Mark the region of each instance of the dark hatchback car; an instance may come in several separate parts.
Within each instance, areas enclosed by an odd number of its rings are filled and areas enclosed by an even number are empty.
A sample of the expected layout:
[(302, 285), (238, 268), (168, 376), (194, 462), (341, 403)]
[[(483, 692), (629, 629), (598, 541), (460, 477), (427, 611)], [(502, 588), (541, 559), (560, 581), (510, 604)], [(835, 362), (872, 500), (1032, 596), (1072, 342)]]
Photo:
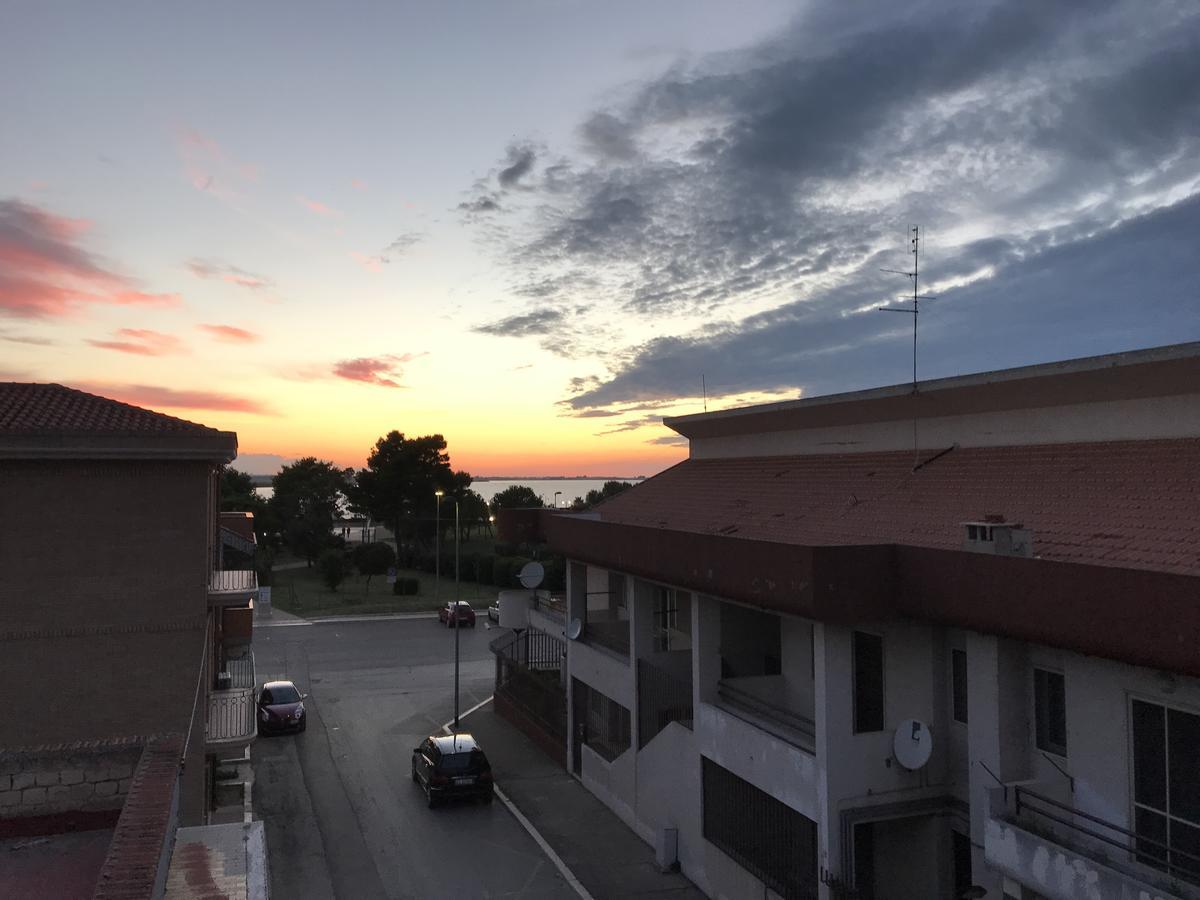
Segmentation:
[(291, 681), (275, 681), (264, 684), (258, 699), (258, 729), (260, 734), (287, 732), (303, 732), (306, 728), (306, 715), (303, 703), (308, 694), (301, 694)]
[(440, 801), (453, 798), (480, 799), (489, 804), (494, 797), (494, 786), (491, 768), (484, 752), (469, 733), (447, 736), (430, 736), (412, 751), (412, 779), (424, 789), (429, 808), (433, 808)]
[(439, 610), (439, 621), (443, 623), (448, 627), (457, 627), (461, 625), (474, 628), (476, 623), (476, 613), (467, 601), (458, 601), (457, 605), (453, 602), (449, 602)]

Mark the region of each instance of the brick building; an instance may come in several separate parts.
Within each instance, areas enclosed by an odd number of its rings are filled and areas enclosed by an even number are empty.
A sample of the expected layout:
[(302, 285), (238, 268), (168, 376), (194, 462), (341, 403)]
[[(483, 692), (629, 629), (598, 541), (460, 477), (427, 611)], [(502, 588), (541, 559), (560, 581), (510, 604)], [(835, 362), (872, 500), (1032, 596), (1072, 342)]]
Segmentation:
[[(53, 384), (0, 384), (0, 649), (0, 754), (7, 768), (0, 778), (0, 817), (8, 822), (92, 812), (118, 814), (132, 783), (133, 767), (158, 735), (175, 734), (179, 761), (177, 822), (198, 826), (215, 819), (216, 775), (248, 764), (248, 749), (255, 732), (253, 710), (252, 601), (258, 587), (251, 565), (253, 532), (241, 521), (222, 523), (218, 509), (220, 468), (236, 456), (236, 435)], [(116, 763), (93, 766), (98, 772), (125, 771), (116, 781), (84, 772), (97, 750), (124, 756)], [(23, 770), (42, 772), (29, 792)], [(236, 558), (242, 568), (230, 569), (225, 562)]]
[(666, 424), (690, 440), (689, 459), (585, 514), (540, 514), (549, 544), (569, 559), (568, 610), (562, 626), (541, 625), (566, 647), (566, 765), (581, 781), (711, 896), (886, 900), (919, 897), (1105, 898), (1200, 897), (1200, 414), (1200, 343), (921, 383), (668, 419)]

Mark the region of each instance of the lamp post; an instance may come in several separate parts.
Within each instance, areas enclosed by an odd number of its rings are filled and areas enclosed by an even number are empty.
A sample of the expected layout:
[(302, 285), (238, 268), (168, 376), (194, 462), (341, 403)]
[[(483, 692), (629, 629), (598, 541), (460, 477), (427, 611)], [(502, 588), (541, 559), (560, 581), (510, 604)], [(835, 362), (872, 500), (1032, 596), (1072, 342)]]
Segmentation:
[(440, 608), (440, 501), (444, 494), (442, 490), (435, 490), (435, 602)]
[(459, 635), (461, 622), (457, 619), (460, 611), (459, 603), (460, 589), (459, 566), (459, 500), (455, 497), (455, 597), (454, 616), (455, 638), (454, 679), (454, 732), (458, 734), (459, 724)]
[(560, 491), (554, 491), (554, 506), (556, 509), (559, 508), (559, 504), (558, 499), (562, 492)]

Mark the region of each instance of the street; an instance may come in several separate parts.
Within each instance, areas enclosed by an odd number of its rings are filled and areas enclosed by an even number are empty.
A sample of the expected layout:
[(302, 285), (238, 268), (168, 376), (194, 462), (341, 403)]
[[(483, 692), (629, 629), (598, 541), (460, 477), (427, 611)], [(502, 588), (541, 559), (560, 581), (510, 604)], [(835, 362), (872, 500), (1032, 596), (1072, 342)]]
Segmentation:
[[(255, 813), (266, 825), (272, 894), (276, 898), (497, 898), (570, 898), (576, 895), (503, 804), (454, 803), (429, 810), (422, 792), (410, 779), (411, 749), (453, 717), (453, 632), (431, 618), (255, 628), (257, 680), (289, 679), (310, 696), (305, 702), (308, 720), (306, 733), (259, 738), (253, 746)], [(483, 615), (476, 628), (461, 631), (461, 710), (466, 711), (492, 694), (494, 660), (486, 645), (499, 632), (486, 628)]]

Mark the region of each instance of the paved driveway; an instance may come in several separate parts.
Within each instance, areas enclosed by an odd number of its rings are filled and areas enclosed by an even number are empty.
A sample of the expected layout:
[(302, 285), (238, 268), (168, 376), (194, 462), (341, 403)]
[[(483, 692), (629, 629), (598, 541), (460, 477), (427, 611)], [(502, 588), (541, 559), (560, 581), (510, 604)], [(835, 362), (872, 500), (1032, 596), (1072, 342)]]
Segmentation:
[[(255, 628), (255, 650), (258, 682), (288, 677), (307, 693), (308, 730), (301, 735), (261, 738), (253, 745), (255, 814), (266, 824), (273, 897), (300, 898), (568, 898), (576, 896), (537, 846), (501, 804), (456, 804), (428, 810), (422, 792), (410, 780), (410, 749), (453, 715), (453, 632), (428, 619)], [(461, 632), (461, 710), (466, 710), (491, 694), (495, 663), (486, 646), (493, 633), (481, 625)]]

